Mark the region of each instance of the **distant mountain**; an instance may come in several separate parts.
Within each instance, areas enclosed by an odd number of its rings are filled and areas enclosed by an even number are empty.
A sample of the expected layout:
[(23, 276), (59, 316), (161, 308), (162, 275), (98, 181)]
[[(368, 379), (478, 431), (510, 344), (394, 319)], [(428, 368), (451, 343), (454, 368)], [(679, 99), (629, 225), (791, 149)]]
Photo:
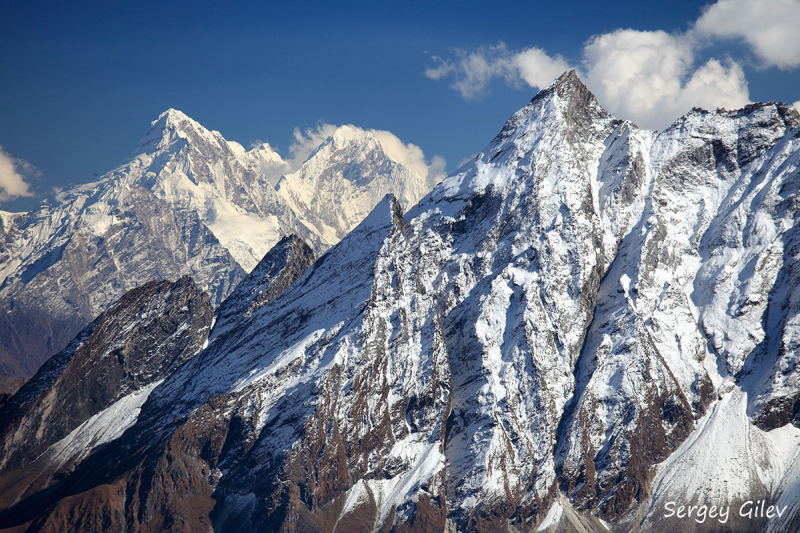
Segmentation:
[(313, 225), (322, 243), (326, 246), (331, 246), (340, 240), (367, 215), (386, 194), (394, 194), (405, 211), (415, 204), (430, 190), (425, 178), (409, 168), (392, 160), (372, 133), (352, 126), (341, 126), (316, 149), (296, 172), (283, 176), (276, 186), (277, 192), (297, 214)]
[(270, 167), (287, 168), (286, 164), (266, 143), (247, 152), (237, 143), (226, 141), (219, 132), (208, 130), (179, 111), (170, 109), (158, 118), (136, 148), (130, 161), (113, 172), (119, 179), (114, 185), (115, 189), (129, 181), (145, 186), (175, 209), (195, 212), (203, 223), (229, 252), (244, 270), (249, 272), (261, 258), (285, 233), (296, 233), (313, 242), (314, 234), (277, 195), (264, 171)]
[[(294, 238), (283, 241), (220, 308), (206, 348), (171, 372), (152, 391), (125, 432), (56, 474), (44, 467), (34, 489), (12, 481), (38, 475), (40, 466), (19, 467), (15, 452), (0, 476), (1, 523), (22, 529), (90, 531), (99, 524), (124, 523), (130, 531), (551, 531), (797, 531), (800, 523), (800, 376), (797, 214), (800, 210), (800, 115), (782, 104), (757, 103), (740, 110), (691, 111), (663, 132), (645, 131), (606, 112), (573, 72), (564, 74), (512, 117), (484, 150), (405, 213), (396, 198), (386, 196), (360, 224), (310, 266), (308, 250)], [(672, 505), (731, 505), (726, 524), (707, 516), (703, 522), (667, 515)], [(740, 506), (748, 501), (777, 506), (781, 514), (741, 516)], [(25, 424), (6, 418), (0, 410), (6, 436), (24, 430)], [(36, 377), (5, 405), (12, 406), (41, 379)], [(46, 458), (64, 445), (59, 440), (41, 454)]]
[[(321, 253), (355, 226), (387, 191), (409, 198), (409, 205), (428, 189), (413, 171), (388, 159), (374, 139), (334, 152), (328, 160), (321, 157), (326, 148), (320, 147), (310, 161), (317, 174), (300, 173), (322, 188), (332, 184), (348, 193), (335, 201), (344, 216), (329, 221), (330, 205), (315, 208), (315, 202), (331, 203), (331, 198), (320, 194), (308, 196), (306, 203), (291, 204), (271, 186), (290, 166), (264, 142), (248, 151), (237, 143), (226, 141), (219, 132), (210, 131), (173, 108), (159, 115), (127, 161), (95, 181), (63, 190), (27, 214), (0, 213), (0, 305), (7, 312), (0, 314), (0, 375), (28, 376), (48, 357), (62, 348), (82, 328), (128, 290), (152, 280), (176, 279), (189, 274), (217, 306), (235, 286), (284, 235), (295, 234)], [(337, 145), (338, 132), (322, 146)]]

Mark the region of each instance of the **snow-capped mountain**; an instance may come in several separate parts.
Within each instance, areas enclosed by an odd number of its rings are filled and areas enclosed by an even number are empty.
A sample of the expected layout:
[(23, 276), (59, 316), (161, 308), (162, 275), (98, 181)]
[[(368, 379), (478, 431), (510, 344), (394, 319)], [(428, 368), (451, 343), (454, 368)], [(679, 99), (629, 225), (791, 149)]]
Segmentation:
[(238, 143), (226, 141), (219, 132), (208, 130), (179, 111), (170, 109), (158, 118), (136, 148), (130, 161), (113, 173), (121, 177), (115, 188), (127, 182), (134, 182), (144, 186), (176, 209), (196, 212), (201, 220), (241, 266), (249, 272), (263, 256), (285, 233), (296, 233), (312, 241), (313, 234), (278, 197), (264, 170), (272, 167), (287, 168), (286, 163), (265, 143), (248, 152)]
[(326, 247), (335, 244), (360, 222), (386, 194), (394, 194), (405, 211), (415, 204), (429, 191), (426, 179), (407, 167), (392, 160), (384, 151), (380, 143), (371, 132), (351, 126), (341, 126), (316, 149), (296, 172), (283, 176), (276, 186), (277, 192), (298, 215), (313, 224), (321, 241)]
[[(311, 163), (317, 174), (341, 176), (341, 168), (346, 169), (346, 178), (337, 185), (359, 182), (346, 189), (347, 196), (336, 199), (345, 216), (336, 219), (333, 233), (327, 223), (325, 208), (316, 214), (313, 203), (330, 199), (312, 195), (298, 213), (272, 186), (277, 174), (289, 171), (289, 165), (265, 142), (247, 151), (240, 144), (225, 140), (219, 132), (209, 130), (179, 111), (170, 108), (156, 119), (126, 162), (94, 181), (62, 191), (27, 214), (3, 213), (0, 217), (0, 301), (7, 312), (0, 316), (0, 375), (29, 375), (48, 357), (60, 349), (83, 327), (127, 291), (150, 280), (176, 279), (189, 274), (217, 305), (284, 235), (296, 234), (320, 253), (357, 224), (387, 191), (409, 198), (409, 205), (428, 189), (413, 171), (386, 158), (375, 141), (354, 145), (327, 161), (317, 154)], [(322, 145), (335, 144), (342, 134), (338, 132)]]
[[(155, 386), (126, 432), (56, 476), (46, 469), (35, 492), (13, 491), (0, 512), (0, 523), (21, 527), (90, 530), (93, 524), (124, 523), (129, 530), (306, 531), (719, 531), (796, 531), (800, 525), (800, 371), (798, 367), (796, 215), (800, 202), (800, 115), (782, 104), (754, 104), (741, 110), (692, 111), (663, 132), (647, 131), (609, 115), (571, 71), (517, 112), (483, 152), (441, 183), (406, 214), (397, 199), (386, 196), (359, 225), (303, 272), (302, 245), (278, 247), (220, 313), (207, 346)], [(727, 521), (667, 516), (669, 504), (731, 506)], [(740, 509), (749, 501), (778, 507), (779, 513), (743, 516)], [(290, 285), (276, 284), (275, 268), (303, 273)], [(35, 474), (7, 467), (1, 481)]]

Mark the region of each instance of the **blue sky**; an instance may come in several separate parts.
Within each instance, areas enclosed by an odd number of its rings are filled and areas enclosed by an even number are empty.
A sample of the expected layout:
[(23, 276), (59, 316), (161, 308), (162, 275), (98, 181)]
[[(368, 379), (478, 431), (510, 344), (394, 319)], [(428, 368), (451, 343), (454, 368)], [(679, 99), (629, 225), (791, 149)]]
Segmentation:
[[(716, 2), (539, 2), (204, 2), (39, 2), (3, 2), (0, 15), (0, 209), (28, 209), (52, 189), (108, 171), (125, 159), (153, 120), (168, 107), (180, 109), (203, 124), (246, 146), (257, 140), (268, 141), (287, 157), (295, 129), (316, 128), (320, 123), (349, 124), (388, 131), (422, 148), (427, 157), (444, 156), (449, 171), (493, 138), (508, 116), (522, 106), (563, 67), (574, 67), (608, 110), (646, 126), (662, 127), (693, 105), (714, 106), (764, 100), (800, 101), (800, 49), (795, 22), (800, 15), (800, 0), (720, 0)], [(654, 109), (634, 100), (637, 91), (656, 100)], [(28, 187), (8, 181), (9, 162)], [(625, 81), (625, 91), (613, 86), (612, 80)]]

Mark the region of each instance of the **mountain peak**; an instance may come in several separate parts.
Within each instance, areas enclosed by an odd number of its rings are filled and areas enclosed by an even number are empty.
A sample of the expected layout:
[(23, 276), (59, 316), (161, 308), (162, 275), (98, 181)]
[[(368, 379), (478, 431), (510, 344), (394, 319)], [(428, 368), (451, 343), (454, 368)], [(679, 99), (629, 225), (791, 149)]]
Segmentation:
[(530, 129), (541, 129), (551, 122), (544, 119), (549, 116), (555, 119), (557, 123), (565, 126), (577, 133), (588, 127), (596, 120), (614, 119), (598, 102), (594, 96), (578, 77), (577, 73), (574, 69), (564, 73), (551, 84), (536, 94), (529, 104), (511, 117), (493, 142), (496, 143), (521, 134)]
[(580, 79), (575, 69), (565, 72), (560, 76), (549, 86), (543, 89), (531, 100), (531, 104), (546, 99), (555, 95), (568, 103), (570, 107), (579, 106), (583, 107), (588, 106), (599, 106), (595, 97), (583, 83)]
[(151, 130), (158, 131), (173, 131), (186, 132), (191, 130), (203, 132), (208, 131), (205, 127), (184, 113), (171, 107), (159, 115), (158, 119), (151, 123)]
[(344, 125), (337, 128), (335, 132), (329, 137), (330, 144), (337, 148), (340, 148), (348, 145), (374, 141), (374, 136), (369, 132), (355, 126), (349, 125)]
[(160, 114), (157, 119), (151, 122), (151, 126), (135, 148), (134, 155), (151, 152), (170, 145), (178, 138), (186, 139), (192, 137), (196, 138), (201, 137), (211, 142), (215, 142), (213, 135), (217, 132), (212, 132), (184, 113), (174, 108), (170, 108)]
[(575, 85), (584, 86), (578, 75), (576, 69), (572, 69), (565, 72), (554, 81), (552, 85), (557, 86), (567, 85), (568, 86), (577, 86)]
[(177, 122), (183, 120), (190, 120), (188, 116), (183, 112), (173, 108), (170, 108), (160, 114), (157, 120), (152, 123), (154, 124), (159, 121), (164, 120), (168, 122)]
[(337, 159), (343, 157), (348, 160), (352, 160), (355, 153), (365, 153), (376, 149), (383, 152), (382, 148), (373, 134), (368, 131), (352, 125), (344, 125), (339, 127), (314, 150), (303, 164), (303, 168), (307, 169), (313, 174), (318, 173), (332, 158)]

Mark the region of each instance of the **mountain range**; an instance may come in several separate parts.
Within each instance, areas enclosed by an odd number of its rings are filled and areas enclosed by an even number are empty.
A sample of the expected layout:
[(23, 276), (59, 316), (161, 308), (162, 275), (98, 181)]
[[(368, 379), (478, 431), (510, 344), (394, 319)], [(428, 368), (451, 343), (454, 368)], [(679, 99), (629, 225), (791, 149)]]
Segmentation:
[[(407, 211), (397, 194), (385, 196), (341, 241), (323, 251), (300, 235), (283, 237), (225, 298), (204, 295), (197, 281), (150, 282), (128, 292), (85, 328), (0, 408), (0, 524), (10, 531), (84, 531), (447, 532), (796, 531), (800, 529), (800, 243), (797, 239), (800, 183), (800, 114), (781, 103), (757, 103), (738, 110), (692, 110), (661, 132), (644, 130), (605, 111), (573, 71), (564, 74), (511, 117), (489, 145)], [(302, 180), (315, 170), (312, 165), (277, 183), (299, 221), (327, 213), (314, 209)], [(691, 517), (669, 512), (692, 505)]]
[[(318, 254), (333, 245), (370, 211), (386, 193), (395, 194), (408, 209), (431, 189), (424, 178), (388, 157), (371, 132), (352, 126), (340, 126), (309, 157), (296, 172), (265, 142), (247, 151), (240, 144), (225, 140), (219, 132), (208, 130), (184, 114), (171, 108), (154, 121), (127, 161), (98, 179), (60, 191), (28, 213), (0, 213), (0, 304), (7, 312), (0, 315), (0, 375), (29, 376), (49, 357), (64, 347), (75, 334), (129, 290), (152, 280), (176, 279), (188, 274), (217, 306), (280, 238), (292, 234), (302, 237)], [(274, 189), (275, 175), (280, 175), (279, 191)]]

